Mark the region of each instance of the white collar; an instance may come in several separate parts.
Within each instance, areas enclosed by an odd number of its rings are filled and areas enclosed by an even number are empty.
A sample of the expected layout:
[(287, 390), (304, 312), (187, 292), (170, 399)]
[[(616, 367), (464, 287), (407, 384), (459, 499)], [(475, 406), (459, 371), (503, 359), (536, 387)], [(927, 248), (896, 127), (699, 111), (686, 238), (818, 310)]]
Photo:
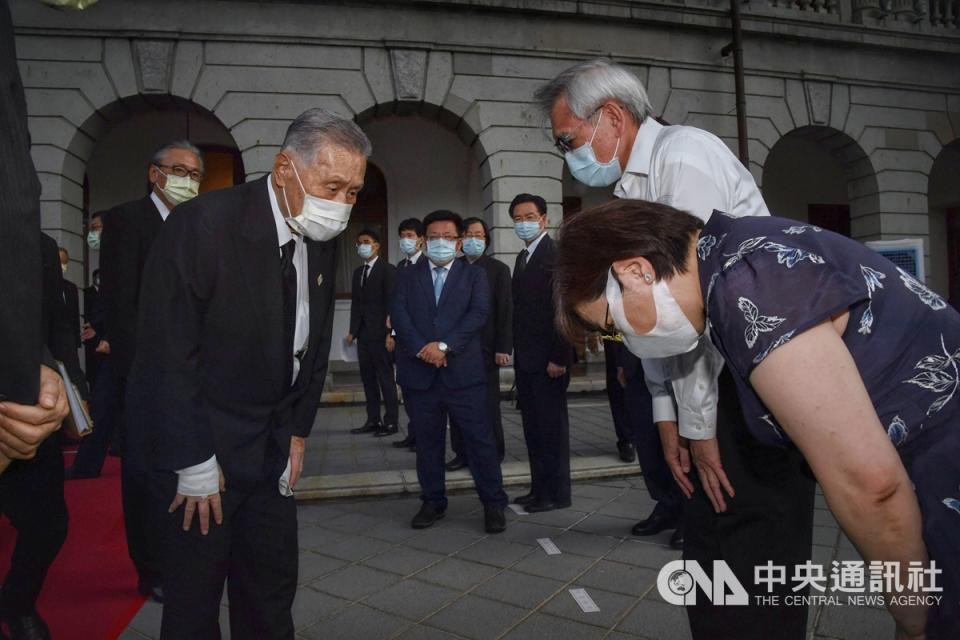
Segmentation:
[(405, 258), (412, 264), (416, 264), (418, 260), (421, 256), (423, 252), (421, 251), (423, 250), (419, 250), (411, 257), (409, 256)]
[(151, 190), (151, 199), (157, 208), (160, 214), (163, 221), (166, 221), (170, 213), (170, 209), (166, 205), (158, 196), (155, 191)]
[(373, 267), (379, 259), (379, 254), (368, 261), (365, 261), (364, 265), (369, 266), (371, 272)]
[(279, 207), (277, 198), (272, 180), (268, 177), (266, 181), (268, 186), (268, 195), (276, 226), (279, 246), (282, 247), (294, 238), (293, 234), (284, 217)]
[(544, 231), (534, 240), (527, 246), (525, 248), (527, 253), (528, 261), (540, 243), (543, 238), (548, 234), (545, 228)]
[(654, 148), (657, 138), (664, 126), (655, 120), (652, 116), (648, 116), (638, 129), (624, 173), (648, 175)]
[(431, 267), (431, 270), (439, 267), (440, 268), (449, 271), (456, 260), (452, 260), (445, 265), (436, 265), (433, 261), (428, 259), (428, 261)]

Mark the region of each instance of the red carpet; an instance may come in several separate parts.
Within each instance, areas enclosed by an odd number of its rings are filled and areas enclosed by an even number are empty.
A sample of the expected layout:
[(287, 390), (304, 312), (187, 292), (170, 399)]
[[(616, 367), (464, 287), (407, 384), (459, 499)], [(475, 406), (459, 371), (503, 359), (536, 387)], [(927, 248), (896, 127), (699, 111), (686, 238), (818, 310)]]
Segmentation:
[[(145, 599), (136, 592), (136, 574), (127, 554), (120, 495), (120, 467), (118, 458), (108, 457), (101, 478), (66, 482), (66, 497), (70, 519), (66, 543), (51, 568), (38, 603), (38, 610), (49, 625), (54, 640), (104, 640), (117, 638), (140, 609)], [(6, 574), (16, 535), (6, 519), (0, 518), (0, 577)], [(65, 457), (72, 463), (73, 454), (67, 453)]]

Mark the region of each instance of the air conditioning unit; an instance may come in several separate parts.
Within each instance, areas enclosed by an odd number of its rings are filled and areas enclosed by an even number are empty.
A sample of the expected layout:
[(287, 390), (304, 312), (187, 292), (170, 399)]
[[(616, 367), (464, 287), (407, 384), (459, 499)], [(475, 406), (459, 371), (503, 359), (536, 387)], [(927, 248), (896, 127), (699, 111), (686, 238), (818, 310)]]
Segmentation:
[(866, 246), (879, 253), (921, 282), (925, 282), (924, 256), (922, 239), (917, 238), (910, 238), (906, 239), (877, 241), (866, 241)]

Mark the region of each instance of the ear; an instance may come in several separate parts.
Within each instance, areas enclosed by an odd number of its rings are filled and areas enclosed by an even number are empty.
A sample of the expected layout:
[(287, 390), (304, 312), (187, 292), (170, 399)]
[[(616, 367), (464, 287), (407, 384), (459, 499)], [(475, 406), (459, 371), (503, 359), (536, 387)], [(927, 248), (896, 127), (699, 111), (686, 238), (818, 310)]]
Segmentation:
[(275, 157), (272, 173), (272, 179), (277, 187), (283, 187), (287, 177), (287, 173), (291, 171), (289, 158), (282, 152), (278, 152)]
[(151, 185), (157, 184), (162, 177), (159, 170), (157, 166), (151, 163), (148, 170), (148, 180)]
[(644, 286), (651, 286), (657, 279), (657, 275), (651, 263), (645, 258), (640, 256), (623, 259), (615, 262), (611, 266), (615, 275), (625, 289), (634, 290), (638, 290)]
[(609, 100), (600, 108), (603, 110), (605, 118), (608, 118), (610, 123), (614, 128), (618, 135), (622, 135), (625, 127), (627, 113), (624, 107), (616, 101)]

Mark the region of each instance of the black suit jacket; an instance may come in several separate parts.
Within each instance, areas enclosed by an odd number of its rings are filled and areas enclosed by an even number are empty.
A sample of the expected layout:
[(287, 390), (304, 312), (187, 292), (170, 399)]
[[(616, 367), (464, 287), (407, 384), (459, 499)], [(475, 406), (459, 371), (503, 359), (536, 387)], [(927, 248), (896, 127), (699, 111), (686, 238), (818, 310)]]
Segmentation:
[[(484, 269), (490, 289), (490, 310), (483, 333), (483, 348), (485, 365), (489, 369), (495, 367), (495, 353), (511, 354), (513, 347), (513, 302), (511, 286), (511, 276), (509, 267), (500, 261), (484, 254), (472, 264)], [(465, 256), (460, 259), (469, 263)]]
[(72, 282), (62, 278), (63, 286), (63, 297), (68, 317), (71, 322), (72, 334), (74, 340), (75, 348), (81, 347), (80, 332), (80, 315), (79, 292), (78, 287)]
[(562, 366), (569, 366), (574, 360), (574, 348), (559, 334), (554, 323), (555, 309), (552, 272), (555, 259), (555, 249), (552, 239), (546, 235), (541, 240), (522, 273), (518, 275), (515, 270), (512, 281), (514, 308), (514, 367), (523, 372), (544, 372), (549, 362)]
[(0, 0), (0, 195), (0, 290), (4, 299), (0, 305), (0, 395), (20, 404), (36, 405), (39, 387), (39, 369), (44, 348), (41, 330), (41, 311), (40, 186), (31, 157), (26, 105), (14, 45), (13, 29), (7, 1)]
[(119, 376), (125, 377), (129, 371), (135, 352), (137, 323), (142, 277), (150, 250), (163, 224), (163, 220), (154, 202), (148, 197), (123, 204), (111, 209), (104, 218), (100, 259), (102, 293), (105, 299), (105, 332), (109, 337), (112, 361)]
[(370, 271), (364, 285), (361, 289), (362, 265), (354, 271), (352, 282), (350, 323), (350, 332), (355, 338), (384, 343), (387, 331), (386, 324), (390, 303), (393, 298), (396, 274), (396, 268), (380, 256)]
[(63, 295), (65, 281), (62, 274), (57, 243), (50, 237), (45, 234), (38, 234), (41, 239), (42, 270), (42, 320), (40, 324), (45, 343), (54, 358), (64, 363), (67, 372), (83, 398), (88, 398), (86, 379), (80, 366), (75, 322), (71, 310), (65, 302)]
[(336, 241), (314, 242), (307, 240), (310, 322), (309, 341), (295, 385), (286, 388), (285, 379), (293, 357), (284, 344), (282, 276), (279, 244), (265, 177), (250, 183), (205, 194), (178, 206), (162, 227), (146, 267), (141, 293), (137, 351), (128, 384), (127, 409), (130, 447), (156, 470), (171, 471), (195, 465), (216, 455), (229, 487), (248, 488), (263, 480), (277, 480), (286, 466), (291, 435), (309, 436), (318, 406), (327, 369), (335, 301)]

